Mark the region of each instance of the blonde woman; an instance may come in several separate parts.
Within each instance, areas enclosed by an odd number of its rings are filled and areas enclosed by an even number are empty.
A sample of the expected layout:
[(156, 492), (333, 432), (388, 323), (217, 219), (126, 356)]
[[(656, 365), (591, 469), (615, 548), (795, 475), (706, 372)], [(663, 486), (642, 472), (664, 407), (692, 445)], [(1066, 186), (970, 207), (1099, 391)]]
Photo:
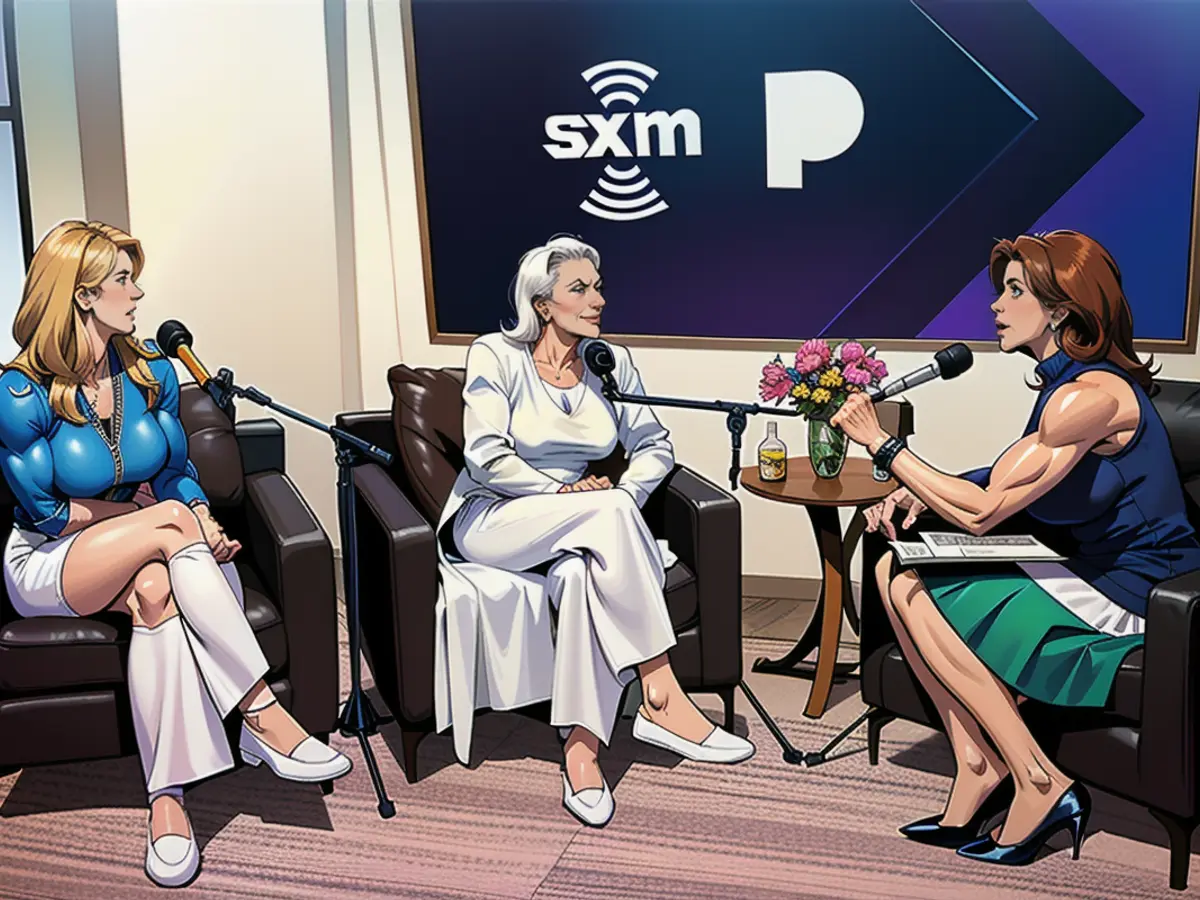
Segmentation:
[(152, 344), (133, 337), (144, 255), (138, 242), (118, 229), (96, 222), (66, 221), (42, 240), (31, 262), (13, 332), (20, 351), (0, 376), (0, 466), (16, 501), (15, 524), (5, 547), (3, 570), (10, 601), (21, 616), (87, 616), (109, 609), (131, 614), (133, 625), (128, 658), (129, 695), (150, 808), (145, 865), (148, 876), (163, 887), (185, 884), (199, 871), (199, 853), (182, 800), (184, 786), (232, 768), (234, 762), (221, 721), (236, 708), (244, 717), (238, 751), (248, 764), (266, 763), (279, 777), (307, 782), (338, 778), (352, 768), (349, 759), (306, 734), (262, 681), (269, 668), (244, 614), (242, 588), (231, 560), (240, 547), (213, 518), (188, 455), (187, 439), (179, 419), (179, 384), (172, 365)]

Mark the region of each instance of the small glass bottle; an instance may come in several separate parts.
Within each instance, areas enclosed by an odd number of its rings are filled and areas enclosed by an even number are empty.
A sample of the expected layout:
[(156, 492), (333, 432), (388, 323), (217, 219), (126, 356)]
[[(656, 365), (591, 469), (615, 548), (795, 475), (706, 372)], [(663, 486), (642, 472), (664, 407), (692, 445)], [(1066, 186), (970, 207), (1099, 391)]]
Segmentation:
[(767, 435), (758, 448), (758, 460), (760, 480), (764, 482), (776, 482), (785, 480), (787, 472), (787, 449), (785, 444), (778, 438), (776, 421), (767, 422)]

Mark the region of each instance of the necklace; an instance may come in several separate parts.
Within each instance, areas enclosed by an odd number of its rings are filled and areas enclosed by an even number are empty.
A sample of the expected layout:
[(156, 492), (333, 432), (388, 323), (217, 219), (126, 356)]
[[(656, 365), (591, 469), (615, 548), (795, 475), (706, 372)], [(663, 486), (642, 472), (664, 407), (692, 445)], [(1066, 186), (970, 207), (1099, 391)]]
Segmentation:
[(561, 381), (564, 373), (574, 362), (574, 358), (568, 360), (565, 366), (556, 368), (554, 364), (547, 360), (540, 360), (534, 357), (536, 362), (549, 368), (554, 371), (554, 377), (555, 381)]
[[(115, 373), (111, 379), (113, 398), (113, 408), (111, 418), (111, 437), (101, 422), (95, 410), (95, 400), (88, 400), (87, 405), (87, 418), (110, 452), (114, 466), (114, 488), (122, 483), (124, 472), (123, 461), (120, 449), (120, 443), (123, 412), (123, 389), (119, 373)], [(99, 395), (99, 387), (95, 390), (97, 400)]]

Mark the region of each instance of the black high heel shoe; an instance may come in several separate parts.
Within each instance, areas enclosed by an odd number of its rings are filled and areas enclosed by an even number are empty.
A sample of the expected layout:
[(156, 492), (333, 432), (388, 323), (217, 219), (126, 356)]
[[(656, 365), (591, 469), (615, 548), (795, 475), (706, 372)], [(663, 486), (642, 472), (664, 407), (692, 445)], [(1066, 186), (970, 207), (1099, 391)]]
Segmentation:
[(1086, 787), (1077, 783), (1068, 788), (1033, 833), (1023, 841), (1013, 845), (998, 845), (990, 835), (956, 850), (961, 856), (982, 861), (1014, 866), (1031, 864), (1050, 837), (1064, 828), (1072, 831), (1073, 849), (1072, 860), (1078, 860), (1091, 807), (1091, 799)]
[(979, 840), (981, 830), (992, 818), (1007, 809), (1015, 796), (1015, 786), (1012, 776), (1008, 774), (991, 792), (968, 822), (961, 826), (944, 826), (940, 824), (941, 815), (930, 816), (899, 828), (900, 833), (909, 839), (922, 843), (952, 849), (956, 849)]

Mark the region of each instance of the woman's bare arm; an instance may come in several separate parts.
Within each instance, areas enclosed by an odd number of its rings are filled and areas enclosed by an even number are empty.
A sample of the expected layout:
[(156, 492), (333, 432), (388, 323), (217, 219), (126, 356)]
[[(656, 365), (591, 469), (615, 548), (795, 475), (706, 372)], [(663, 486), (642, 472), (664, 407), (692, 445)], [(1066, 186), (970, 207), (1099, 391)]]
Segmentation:
[(1062, 480), (1091, 449), (1123, 428), (1121, 404), (1115, 395), (1100, 384), (1090, 381), (1073, 382), (1055, 392), (1043, 413), (1039, 429), (1010, 446), (994, 464), (987, 489), (968, 480), (939, 471), (906, 450), (898, 454), (891, 467), (895, 476), (935, 513), (972, 534), (983, 535), (1042, 496)]

